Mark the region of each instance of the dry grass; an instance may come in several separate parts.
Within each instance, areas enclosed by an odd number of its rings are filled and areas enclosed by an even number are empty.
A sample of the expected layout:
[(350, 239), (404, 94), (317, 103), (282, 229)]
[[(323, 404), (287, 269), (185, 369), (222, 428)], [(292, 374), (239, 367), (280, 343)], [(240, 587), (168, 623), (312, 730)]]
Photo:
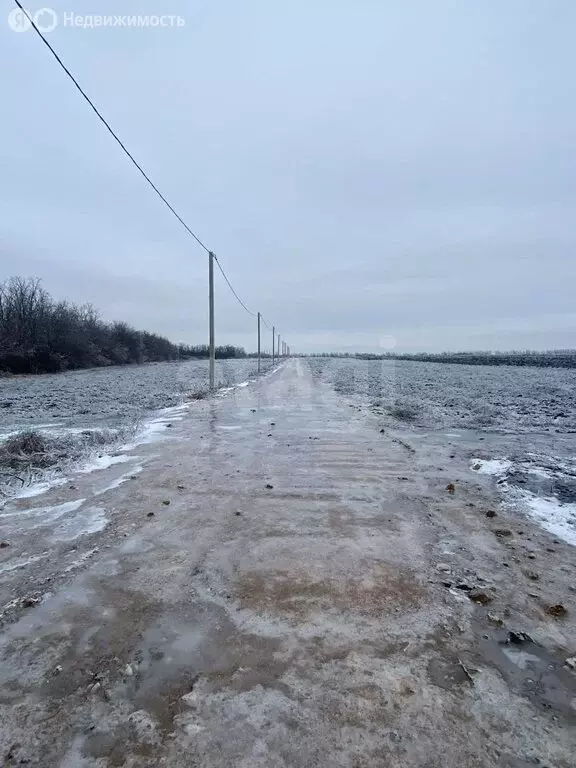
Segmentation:
[(33, 430), (26, 430), (9, 438), (0, 444), (0, 467), (15, 469), (32, 465), (45, 468), (57, 462), (57, 458), (50, 455), (50, 447), (47, 439), (38, 432)]
[(397, 420), (409, 422), (411, 421), (415, 421), (421, 412), (421, 407), (417, 404), (406, 402), (402, 402), (397, 400), (394, 405), (388, 408), (388, 414)]
[(205, 390), (197, 390), (189, 393), (188, 392), (187, 399), (190, 400), (201, 400), (205, 399), (208, 395), (208, 392)]
[(9, 478), (17, 478), (23, 485), (30, 476), (46, 470), (61, 468), (102, 449), (109, 448), (115, 443), (122, 442), (135, 432), (136, 426), (120, 430), (103, 429), (85, 430), (80, 433), (64, 434), (46, 434), (30, 429), (11, 436), (0, 442), (0, 475)]

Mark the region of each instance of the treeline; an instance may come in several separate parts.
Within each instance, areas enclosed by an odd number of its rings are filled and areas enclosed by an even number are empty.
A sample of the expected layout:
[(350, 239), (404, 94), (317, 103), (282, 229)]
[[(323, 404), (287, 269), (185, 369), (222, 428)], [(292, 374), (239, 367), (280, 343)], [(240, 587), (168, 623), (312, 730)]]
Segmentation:
[[(93, 367), (208, 357), (208, 345), (191, 346), (182, 344), (177, 345), (162, 336), (145, 331), (138, 331), (126, 323), (118, 321), (109, 323), (103, 321), (96, 310), (89, 304), (79, 306), (66, 301), (56, 301), (43, 289), (39, 280), (14, 277), (0, 284), (0, 373), (43, 373)], [(244, 349), (229, 345), (216, 348), (216, 358), (246, 357)]]
[(370, 353), (320, 353), (309, 356), (313, 357), (323, 357), (346, 358), (369, 360), (386, 360), (390, 359), (426, 362), (477, 365), (483, 365), (570, 368), (576, 368), (576, 350), (564, 350), (492, 352), (488, 351), (468, 352), (423, 353), (400, 353), (388, 352), (380, 354)]

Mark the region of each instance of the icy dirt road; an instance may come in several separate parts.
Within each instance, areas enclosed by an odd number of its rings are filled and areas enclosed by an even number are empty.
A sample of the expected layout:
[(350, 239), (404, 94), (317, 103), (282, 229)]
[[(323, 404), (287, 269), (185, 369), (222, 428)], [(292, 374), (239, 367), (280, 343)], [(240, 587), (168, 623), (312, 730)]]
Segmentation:
[(407, 442), (380, 430), (375, 416), (358, 410), (311, 374), (307, 361), (292, 360), (279, 371), (221, 398), (200, 402), (165, 430), (164, 439), (122, 454), (121, 461), (34, 498), (14, 500), (0, 512), (0, 536), (10, 545), (0, 550), (0, 757), (6, 766), (127, 767), (342, 768), (492, 768), (573, 768), (576, 739), (576, 674), (565, 661), (576, 654), (576, 550), (527, 521), (497, 511), (493, 479), (470, 470), (470, 450), (455, 451), (441, 435)]

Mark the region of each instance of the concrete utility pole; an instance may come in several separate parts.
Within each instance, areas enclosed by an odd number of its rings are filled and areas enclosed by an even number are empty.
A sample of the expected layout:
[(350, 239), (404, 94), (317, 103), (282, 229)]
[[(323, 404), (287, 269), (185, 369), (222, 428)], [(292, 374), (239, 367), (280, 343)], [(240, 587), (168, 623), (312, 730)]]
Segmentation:
[(215, 387), (215, 341), (214, 318), (214, 255), (210, 250), (209, 255), (209, 387), (212, 392)]
[(281, 355), (280, 349), (281, 337), (279, 333), (278, 335), (278, 358), (280, 358), (280, 353)]
[(258, 352), (258, 374), (261, 370), (261, 316), (259, 311), (257, 316), (257, 320)]
[(273, 325), (272, 332), (272, 366), (274, 366), (275, 350), (275, 328)]

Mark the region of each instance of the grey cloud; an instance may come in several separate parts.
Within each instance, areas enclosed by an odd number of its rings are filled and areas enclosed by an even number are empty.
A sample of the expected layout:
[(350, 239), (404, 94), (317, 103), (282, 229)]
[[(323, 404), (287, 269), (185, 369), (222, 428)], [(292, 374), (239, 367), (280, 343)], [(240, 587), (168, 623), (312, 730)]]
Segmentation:
[[(191, 3), (175, 0), (168, 11), (186, 17), (186, 27), (178, 30), (85, 30), (56, 28), (50, 39), (169, 199), (216, 252), (249, 307), (261, 310), (298, 349), (378, 349), (390, 335), (400, 349), (576, 346), (571, 288), (575, 276), (573, 211), (576, 198), (574, 147), (576, 109), (571, 98), (576, 7), (571, 4), (427, 2), (302, 2)], [(106, 318), (119, 317), (179, 340), (202, 343), (206, 336), (206, 257), (148, 189), (41, 46), (29, 33), (15, 34), (0, 19), (0, 64), (6, 73), (0, 94), (9, 118), (0, 125), (2, 274), (36, 274), (56, 296), (94, 303)], [(220, 281), (217, 285), (217, 338), (254, 348), (254, 325)], [(54, 0), (56, 10), (98, 14), (168, 12), (154, 0), (97, 3), (96, 9)]]

